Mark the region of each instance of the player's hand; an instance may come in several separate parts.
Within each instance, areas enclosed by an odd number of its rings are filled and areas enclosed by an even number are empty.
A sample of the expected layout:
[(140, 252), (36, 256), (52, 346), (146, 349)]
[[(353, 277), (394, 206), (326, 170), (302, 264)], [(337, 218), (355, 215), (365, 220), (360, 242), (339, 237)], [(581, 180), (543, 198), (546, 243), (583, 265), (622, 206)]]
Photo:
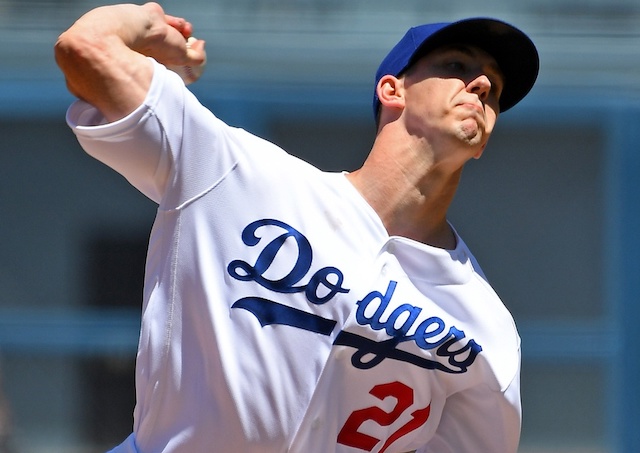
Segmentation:
[(143, 42), (140, 48), (132, 47), (137, 51), (155, 59), (181, 75), (185, 83), (192, 83), (199, 79), (203, 72), (206, 61), (205, 41), (192, 37), (193, 29), (192, 24), (183, 18), (167, 14), (158, 3), (150, 2), (143, 6), (154, 20), (152, 22), (162, 29), (150, 34), (152, 38)]
[(188, 63), (182, 65), (168, 64), (167, 67), (171, 70), (179, 74), (183, 80), (187, 85), (197, 81), (203, 74), (206, 64), (206, 60), (205, 41), (197, 39), (193, 37), (189, 37), (186, 41)]

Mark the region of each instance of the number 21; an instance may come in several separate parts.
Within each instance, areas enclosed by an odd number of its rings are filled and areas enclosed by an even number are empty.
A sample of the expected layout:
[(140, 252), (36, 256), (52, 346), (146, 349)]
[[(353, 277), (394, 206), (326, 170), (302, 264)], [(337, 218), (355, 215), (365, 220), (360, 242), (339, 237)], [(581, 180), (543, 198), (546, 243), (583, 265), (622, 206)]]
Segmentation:
[[(337, 437), (337, 443), (368, 451), (370, 451), (382, 440), (363, 433), (358, 430), (365, 421), (370, 420), (381, 426), (388, 426), (395, 422), (402, 414), (412, 406), (414, 401), (412, 388), (400, 382), (396, 381), (391, 383), (376, 385), (369, 393), (382, 401), (389, 396), (396, 399), (396, 405), (390, 412), (386, 412), (381, 408), (374, 406), (352, 412)], [(391, 444), (405, 435), (419, 428), (428, 420), (430, 412), (430, 405), (425, 408), (417, 410), (411, 413), (412, 419), (396, 431), (387, 439), (379, 453), (384, 453)]]

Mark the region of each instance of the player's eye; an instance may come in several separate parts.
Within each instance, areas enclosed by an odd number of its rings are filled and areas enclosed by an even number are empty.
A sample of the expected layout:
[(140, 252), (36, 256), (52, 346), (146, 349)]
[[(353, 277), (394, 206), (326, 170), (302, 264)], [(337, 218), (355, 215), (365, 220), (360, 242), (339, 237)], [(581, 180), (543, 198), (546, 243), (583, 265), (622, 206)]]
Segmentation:
[(461, 74), (465, 72), (466, 66), (462, 61), (456, 60), (449, 60), (445, 65), (446, 68), (453, 73), (457, 74)]

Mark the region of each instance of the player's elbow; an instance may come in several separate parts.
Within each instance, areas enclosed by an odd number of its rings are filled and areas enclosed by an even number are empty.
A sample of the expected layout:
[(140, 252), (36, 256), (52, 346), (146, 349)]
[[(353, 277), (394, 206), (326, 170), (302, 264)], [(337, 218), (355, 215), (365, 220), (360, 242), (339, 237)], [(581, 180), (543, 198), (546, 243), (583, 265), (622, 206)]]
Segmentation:
[(59, 36), (54, 46), (54, 56), (56, 62), (65, 75), (70, 72), (79, 70), (86, 66), (96, 53), (95, 46), (97, 45), (80, 33), (69, 30)]
[(99, 80), (103, 79), (106, 75), (110, 66), (107, 60), (109, 53), (104, 42), (89, 33), (83, 33), (72, 28), (59, 36), (54, 46), (54, 59), (65, 77), (69, 91), (80, 98), (90, 97), (91, 91), (100, 86)]

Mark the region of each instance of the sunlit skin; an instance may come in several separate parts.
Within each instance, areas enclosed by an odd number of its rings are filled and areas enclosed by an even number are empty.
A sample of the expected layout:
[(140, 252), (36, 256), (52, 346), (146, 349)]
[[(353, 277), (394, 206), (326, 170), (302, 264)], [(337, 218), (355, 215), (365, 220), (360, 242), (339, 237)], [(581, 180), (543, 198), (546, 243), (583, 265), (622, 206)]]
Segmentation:
[(499, 112), (499, 99), (504, 84), (503, 77), (493, 57), (477, 47), (457, 45), (439, 48), (418, 60), (406, 73), (399, 77), (388, 75), (382, 77), (377, 87), (377, 92), (381, 105), (378, 133), (370, 154), (361, 169), (347, 176), (377, 212), (390, 235), (403, 236), (432, 245), (450, 249), (455, 247), (455, 237), (446, 219), (447, 212), (457, 189), (463, 167), (470, 158), (480, 158), (494, 128)]

